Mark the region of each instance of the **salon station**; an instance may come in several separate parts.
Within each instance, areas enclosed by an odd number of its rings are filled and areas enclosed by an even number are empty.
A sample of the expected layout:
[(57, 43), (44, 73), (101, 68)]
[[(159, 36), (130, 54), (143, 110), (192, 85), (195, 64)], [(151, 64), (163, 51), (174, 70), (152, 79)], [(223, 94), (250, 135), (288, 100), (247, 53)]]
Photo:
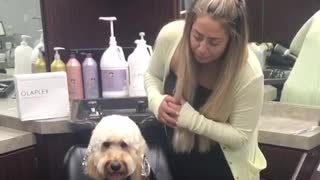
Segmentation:
[[(71, 180), (90, 179), (77, 176), (82, 169), (83, 155), (72, 154), (72, 148), (88, 146), (93, 128), (104, 115), (119, 114), (128, 116), (140, 126), (153, 115), (149, 110), (147, 97), (140, 92), (144, 90), (139, 74), (134, 70), (146, 69), (148, 62), (138, 63), (136, 59), (152, 57), (154, 44), (161, 27), (174, 20), (185, 18), (191, 0), (163, 0), (159, 1), (139, 0), (123, 1), (103, 0), (99, 1), (55, 0), (0, 0), (0, 180)], [(249, 42), (248, 47), (258, 58), (264, 77), (263, 104), (258, 126), (258, 137), (259, 147), (266, 159), (267, 167), (260, 172), (260, 180), (320, 180), (320, 72), (320, 64), (317, 60), (320, 56), (320, 1), (316, 0), (305, 1), (297, 0), (246, 0), (249, 28)], [(103, 82), (112, 76), (104, 76), (109, 67), (118, 68), (129, 67), (130, 71), (127, 75), (131, 82), (126, 91), (116, 89), (122, 82), (111, 85)], [(148, 143), (155, 145), (159, 138), (151, 125), (147, 131), (142, 133)], [(167, 172), (159, 170), (158, 180), (169, 180)], [(111, 51), (112, 45), (116, 47), (116, 58)], [(106, 61), (115, 58), (114, 63)], [(138, 48), (145, 49), (138, 53)], [(115, 70), (112, 77), (117, 75)], [(120, 75), (117, 82), (122, 80)]]

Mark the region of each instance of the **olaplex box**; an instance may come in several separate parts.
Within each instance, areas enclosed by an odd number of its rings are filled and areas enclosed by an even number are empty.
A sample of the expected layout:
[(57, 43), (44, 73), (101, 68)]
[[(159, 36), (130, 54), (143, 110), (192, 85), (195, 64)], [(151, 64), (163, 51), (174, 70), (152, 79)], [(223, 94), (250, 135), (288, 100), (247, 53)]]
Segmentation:
[(15, 75), (16, 95), (17, 102), (17, 106), (19, 117), (22, 121), (34, 120), (55, 118), (62, 117), (68, 117), (70, 114), (69, 98), (68, 93), (67, 78), (65, 72), (52, 72), (48, 73), (24, 74), (19, 75)]

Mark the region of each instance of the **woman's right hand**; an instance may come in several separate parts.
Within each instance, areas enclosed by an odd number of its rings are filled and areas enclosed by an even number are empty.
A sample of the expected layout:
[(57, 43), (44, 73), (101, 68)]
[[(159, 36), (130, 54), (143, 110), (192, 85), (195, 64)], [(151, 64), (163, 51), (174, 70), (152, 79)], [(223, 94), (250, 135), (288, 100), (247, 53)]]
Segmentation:
[(176, 127), (177, 117), (178, 117), (181, 106), (178, 100), (175, 98), (169, 95), (167, 95), (164, 99), (160, 105), (158, 113), (158, 119), (163, 123), (171, 127)]

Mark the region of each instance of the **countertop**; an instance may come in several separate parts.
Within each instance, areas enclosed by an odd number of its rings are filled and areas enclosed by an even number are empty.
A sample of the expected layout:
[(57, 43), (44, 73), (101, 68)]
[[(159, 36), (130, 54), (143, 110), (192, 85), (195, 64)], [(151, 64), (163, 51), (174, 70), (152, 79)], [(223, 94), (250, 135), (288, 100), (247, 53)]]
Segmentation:
[[(1, 99), (0, 102), (0, 126), (3, 126), (20, 130), (41, 134), (50, 134), (65, 133), (72, 132), (72, 129), (69, 127), (68, 122), (69, 118), (57, 118), (40, 120), (32, 121), (25, 121), (21, 122), (18, 117), (16, 105), (16, 100), (12, 98), (8, 98), (6, 99)], [(265, 101), (270, 101), (275, 99), (277, 95), (276, 92), (277, 94), (276, 88), (273, 87), (269, 85), (265, 85), (265, 93), (264, 97)]]
[(20, 121), (19, 117), (18, 116), (16, 104), (16, 100), (11, 98), (7, 98), (9, 99), (4, 99), (0, 100), (0, 126), (8, 127), (11, 128), (24, 131), (41, 134), (50, 134), (65, 133), (72, 132), (72, 131), (69, 126), (68, 123), (69, 118), (65, 117), (66, 118), (57, 118), (47, 119), (32, 121)]
[(0, 127), (0, 154), (1, 154), (13, 151), (19, 149), (31, 146), (35, 144), (36, 142), (33, 133), (28, 132), (24, 131), (20, 131), (18, 130), (5, 127)]
[(320, 106), (308, 106), (302, 105), (288, 104), (276, 102), (265, 102), (264, 104), (263, 111), (261, 115), (259, 127), (259, 143), (269, 144), (286, 147), (307, 150), (309, 150), (319, 145), (320, 143), (320, 129), (319, 125), (320, 115)]
[[(34, 145), (36, 142), (34, 137), (34, 133), (39, 134), (53, 134), (68, 133), (72, 133), (72, 129), (70, 127), (68, 122), (70, 118), (59, 118), (49, 119), (30, 121), (20, 121), (18, 116), (16, 103), (16, 99), (9, 97), (9, 98), (0, 100), (0, 154), (8, 152), (19, 149), (25, 147)], [(268, 85), (265, 88), (265, 101), (270, 101), (276, 99), (276, 88)]]

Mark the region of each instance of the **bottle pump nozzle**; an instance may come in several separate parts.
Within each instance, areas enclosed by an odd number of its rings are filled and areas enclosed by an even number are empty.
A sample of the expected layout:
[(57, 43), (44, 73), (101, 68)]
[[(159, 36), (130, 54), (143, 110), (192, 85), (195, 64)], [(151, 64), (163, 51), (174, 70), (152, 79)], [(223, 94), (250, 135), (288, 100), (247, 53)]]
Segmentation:
[(144, 38), (145, 34), (144, 32), (140, 32), (139, 34), (140, 38), (140, 42), (146, 44), (146, 42)]
[(148, 49), (150, 55), (154, 54), (153, 53), (152, 48), (151, 46), (146, 44), (146, 40), (144, 39), (145, 33), (143, 32), (141, 32), (139, 33), (140, 39), (135, 40), (134, 43), (138, 44), (137, 45), (137, 47), (144, 47)]
[(99, 17), (99, 20), (108, 21), (110, 21), (110, 34), (109, 45), (115, 45), (117, 44), (116, 39), (114, 35), (114, 32), (113, 21), (115, 21), (118, 19), (115, 17)]
[(71, 60), (72, 59), (76, 58), (76, 53), (75, 52), (71, 52), (70, 55)]
[(21, 39), (22, 39), (21, 45), (28, 45), (27, 41), (26, 40), (31, 38), (31, 36), (25, 35), (21, 35)]
[(87, 53), (86, 56), (86, 58), (92, 58), (92, 53)]
[(41, 51), (41, 47), (39, 47), (38, 50), (39, 51), (38, 58), (41, 59), (42, 59), (44, 55), (43, 54), (42, 49)]
[[(43, 29), (40, 29), (37, 31), (41, 33), (40, 38), (40, 43), (44, 44)], [(40, 48), (40, 51), (45, 51), (44, 46), (44, 45)]]
[(43, 42), (44, 40), (43, 33), (43, 29), (40, 29), (37, 31), (41, 33), (40, 37), (40, 41)]
[(54, 54), (54, 59), (60, 59), (60, 55), (58, 51), (61, 50), (65, 50), (65, 48), (61, 47), (54, 47), (55, 55)]

